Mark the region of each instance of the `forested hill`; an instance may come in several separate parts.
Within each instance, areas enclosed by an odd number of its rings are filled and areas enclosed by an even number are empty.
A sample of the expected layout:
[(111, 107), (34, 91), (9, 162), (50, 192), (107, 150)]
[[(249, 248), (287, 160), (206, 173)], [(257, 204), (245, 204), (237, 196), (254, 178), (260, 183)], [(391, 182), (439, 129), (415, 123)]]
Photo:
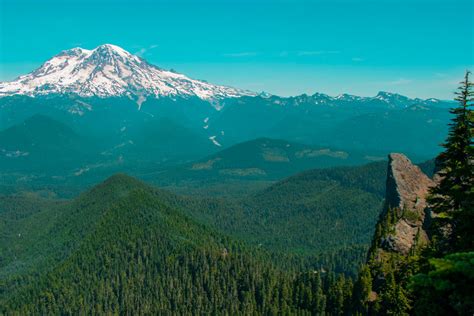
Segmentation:
[(352, 167), (343, 167), (311, 170), (292, 176), (256, 193), (237, 199), (221, 198), (170, 196), (175, 204), (194, 219), (233, 237), (274, 253), (278, 253), (278, 263), (282, 263), (285, 256), (297, 255), (307, 261), (307, 266), (314, 267), (322, 266), (327, 269), (353, 274), (364, 260), (378, 215), (382, 209), (386, 175), (386, 162), (376, 162), (364, 166)]
[[(0, 197), (0, 214), (5, 232), (0, 239), (4, 249), (2, 260), (4, 268), (2, 272), (28, 269), (34, 267), (48, 266), (49, 259), (67, 255), (68, 251), (92, 229), (105, 210), (130, 191), (144, 189), (158, 196), (161, 202), (165, 202), (197, 221), (216, 230), (272, 251), (282, 251), (286, 253), (299, 253), (306, 256), (341, 251), (347, 255), (338, 255), (336, 261), (351, 263), (340, 271), (348, 272), (357, 267), (369, 242), (372, 229), (381, 207), (386, 169), (384, 161), (363, 166), (309, 171), (282, 181), (257, 194), (238, 199), (184, 197), (150, 187), (139, 181), (123, 175), (114, 176), (71, 201), (41, 199), (29, 194)], [(351, 259), (348, 247), (355, 247), (358, 259)], [(48, 253), (53, 250), (58, 250), (53, 255)], [(364, 176), (371, 173), (371, 177)]]
[[(358, 167), (344, 167), (307, 171), (279, 182), (258, 193), (237, 199), (223, 198), (191, 197), (180, 196), (145, 186), (160, 196), (160, 200), (179, 210), (198, 222), (239, 240), (244, 241), (268, 251), (280, 253), (278, 263), (284, 265), (281, 259), (283, 255), (304, 257), (310, 267), (320, 267), (346, 273), (354, 273), (364, 258), (378, 215), (382, 208), (382, 202), (385, 188), (386, 162), (379, 162)], [(28, 194), (4, 197), (0, 201), (0, 207), (6, 208), (13, 205), (17, 213), (9, 212), (0, 213), (1, 218), (5, 221), (6, 238), (1, 243), (5, 246), (7, 257), (19, 257), (9, 252), (14, 247), (6, 247), (11, 243), (23, 243), (19, 249), (31, 257), (27, 260), (18, 260), (11, 264), (17, 268), (42, 265), (40, 261), (51, 256), (43, 254), (46, 249), (67, 237), (73, 243), (81, 238), (77, 232), (87, 232), (103, 210), (119, 197), (124, 188), (143, 187), (144, 183), (137, 181), (128, 181), (123, 185), (118, 185), (119, 181), (114, 177), (72, 201), (60, 203), (67, 205), (61, 209), (50, 207), (51, 201), (34, 199)], [(37, 207), (30, 210), (33, 204), (40, 205), (44, 204), (42, 211), (38, 212)], [(72, 236), (62, 236), (63, 231), (69, 231)], [(18, 213), (25, 214), (23, 218), (18, 218)], [(46, 237), (38, 238), (36, 232)], [(24, 243), (31, 246), (24, 250)], [(19, 234), (23, 234), (21, 238), (14, 237)], [(98, 190), (103, 193), (96, 194)]]
[[(116, 175), (71, 202), (48, 205), (32, 210), (22, 219), (16, 219), (15, 235), (10, 229), (2, 239), (2, 253), (8, 254), (2, 260), (0, 312), (6, 314), (55, 314), (104, 313), (109, 312), (125, 314), (148, 313), (202, 314), (223, 313), (236, 314), (323, 313), (329, 304), (336, 307), (336, 295), (327, 296), (323, 293), (336, 286), (348, 296), (352, 285), (342, 277), (323, 281), (317, 273), (299, 273), (274, 267), (262, 252), (241, 245), (207, 227), (197, 223), (165, 202), (160, 192), (128, 176)], [(7, 216), (12, 209), (4, 208), (2, 216)], [(346, 308), (343, 301), (337, 308)]]
[(284, 140), (265, 138), (256, 139), (237, 144), (199, 160), (163, 171), (157, 178), (151, 180), (160, 185), (165, 185), (182, 181), (198, 181), (203, 179), (221, 182), (225, 179), (257, 179), (278, 180), (296, 173), (315, 168), (325, 168), (339, 166), (358, 165), (370, 162), (363, 154), (308, 145)]
[(364, 259), (383, 200), (387, 168), (385, 161), (358, 167), (344, 167), (307, 171), (279, 182), (258, 193), (241, 199), (201, 198), (180, 196), (155, 188), (123, 174), (114, 176), (72, 200), (49, 200), (29, 195), (6, 196), (0, 198), (0, 216), (3, 232), (0, 237), (1, 267), (0, 312), (8, 314), (15, 311), (21, 314), (102, 313), (109, 311), (120, 313), (158, 313), (169, 311), (180, 314), (186, 313), (275, 314), (279, 311), (304, 314), (347, 313), (351, 307), (352, 281), (349, 277)]

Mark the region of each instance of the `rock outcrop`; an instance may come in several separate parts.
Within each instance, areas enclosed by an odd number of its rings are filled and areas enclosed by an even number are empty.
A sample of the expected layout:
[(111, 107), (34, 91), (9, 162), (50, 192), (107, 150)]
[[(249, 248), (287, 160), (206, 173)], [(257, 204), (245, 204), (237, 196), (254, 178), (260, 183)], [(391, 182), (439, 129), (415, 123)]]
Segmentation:
[(386, 212), (392, 212), (395, 221), (390, 233), (382, 240), (381, 244), (384, 249), (394, 251), (403, 254), (407, 254), (415, 245), (417, 241), (422, 242), (428, 241), (428, 236), (423, 228), (429, 217), (426, 200), (430, 187), (434, 186), (435, 182), (425, 175), (418, 166), (414, 165), (404, 154), (392, 153), (389, 157), (386, 192)]
[(391, 153), (389, 158), (386, 187), (385, 207), (377, 224), (372, 244), (368, 252), (367, 265), (369, 269), (371, 291), (366, 299), (368, 304), (375, 310), (381, 306), (376, 307), (383, 293), (387, 293), (387, 289), (393, 285), (393, 279), (398, 277), (400, 271), (404, 271), (409, 268), (410, 256), (420, 250), (423, 245), (429, 243), (428, 232), (431, 214), (426, 200), (431, 187), (436, 184), (403, 154)]
[(412, 210), (423, 211), (426, 207), (426, 197), (430, 187), (434, 186), (434, 182), (422, 172), (420, 168), (412, 163), (405, 155), (397, 153), (393, 153), (389, 155), (389, 159), (387, 179), (387, 191), (386, 200), (389, 207), (402, 209), (406, 208)]

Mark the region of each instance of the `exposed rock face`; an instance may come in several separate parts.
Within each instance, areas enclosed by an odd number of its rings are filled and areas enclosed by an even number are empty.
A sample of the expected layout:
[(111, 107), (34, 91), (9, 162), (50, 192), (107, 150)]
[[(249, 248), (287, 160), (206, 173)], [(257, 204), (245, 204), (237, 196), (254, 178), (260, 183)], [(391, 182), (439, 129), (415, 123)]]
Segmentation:
[(415, 244), (417, 239), (422, 242), (428, 240), (427, 235), (423, 228), (425, 222), (427, 218), (427, 207), (426, 198), (429, 192), (430, 187), (434, 186), (435, 182), (425, 175), (418, 166), (415, 166), (405, 155), (396, 153), (389, 154), (389, 159), (386, 194), (386, 211), (393, 210), (396, 215), (396, 221), (393, 232), (382, 241), (383, 248), (403, 254), (407, 254)]
[(426, 208), (426, 197), (430, 187), (434, 185), (434, 182), (423, 173), (419, 167), (413, 164), (405, 155), (397, 153), (393, 153), (389, 155), (389, 161), (387, 183), (387, 194), (386, 199), (389, 207), (394, 208), (422, 211)]
[(407, 259), (412, 253), (416, 253), (421, 246), (428, 243), (429, 239), (425, 229), (429, 227), (430, 213), (426, 200), (430, 189), (436, 183), (427, 176), (403, 154), (393, 153), (389, 155), (386, 190), (385, 208), (377, 224), (371, 249), (369, 250), (367, 263), (369, 267), (372, 280), (372, 291), (367, 298), (368, 304), (375, 304), (386, 291), (389, 279), (387, 278), (388, 274), (395, 274), (407, 268)]

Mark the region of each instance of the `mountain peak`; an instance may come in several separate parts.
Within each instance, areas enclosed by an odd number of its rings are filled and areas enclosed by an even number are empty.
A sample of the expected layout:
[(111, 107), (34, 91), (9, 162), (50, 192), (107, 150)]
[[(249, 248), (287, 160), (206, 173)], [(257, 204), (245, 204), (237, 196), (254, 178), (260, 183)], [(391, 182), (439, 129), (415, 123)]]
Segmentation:
[(92, 52), (98, 55), (115, 56), (119, 56), (123, 58), (128, 58), (137, 59), (138, 57), (132, 54), (120, 47), (112, 44), (104, 44), (95, 48)]
[(56, 56), (79, 56), (85, 54), (89, 54), (92, 52), (89, 50), (87, 50), (80, 47), (76, 47), (74, 48), (62, 51), (61, 53)]
[(400, 94), (384, 91), (379, 91), (376, 96), (377, 97), (396, 97), (401, 96)]
[(53, 58), (61, 56), (70, 56), (91, 55), (92, 53), (103, 54), (113, 54), (120, 55), (125, 57), (134, 56), (122, 48), (118, 46), (111, 44), (102, 44), (91, 50), (85, 49), (81, 47), (75, 47), (70, 49), (64, 50)]
[(120, 96), (135, 97), (142, 100), (147, 97), (181, 97), (186, 98), (195, 97), (215, 103), (214, 101), (226, 98), (239, 97), (245, 95), (255, 95), (254, 93), (229, 87), (210, 84), (206, 82), (192, 79), (183, 75), (151, 65), (141, 58), (128, 52), (121, 47), (111, 44), (103, 44), (92, 50), (85, 49), (78, 47), (63, 51), (47, 61), (38, 69), (11, 82), (0, 82), (0, 97), (18, 94), (32, 96), (54, 94), (74, 94), (84, 97), (115, 97)]
[[(411, 99), (407, 97), (396, 93), (394, 93), (383, 91), (379, 91), (375, 97), (373, 99), (379, 100), (383, 102), (391, 104), (392, 106), (396, 106), (405, 105), (406, 102), (410, 100)], [(417, 100), (412, 100), (415, 101)]]
[(96, 50), (104, 49), (117, 51), (122, 52), (129, 53), (122, 48), (116, 45), (112, 44), (105, 43), (107, 44), (98, 45), (100, 46), (96, 47)]

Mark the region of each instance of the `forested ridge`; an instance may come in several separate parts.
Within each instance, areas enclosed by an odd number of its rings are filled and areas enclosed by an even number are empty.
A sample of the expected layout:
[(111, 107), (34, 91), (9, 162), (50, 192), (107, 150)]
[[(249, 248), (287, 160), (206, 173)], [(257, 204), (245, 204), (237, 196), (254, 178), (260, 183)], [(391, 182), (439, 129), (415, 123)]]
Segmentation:
[[(378, 214), (384, 188), (385, 162), (360, 167), (340, 168), (309, 171), (289, 178), (261, 192), (239, 200), (233, 199), (185, 197), (151, 187), (140, 181), (125, 175), (115, 175), (73, 200), (53, 200), (30, 194), (2, 197), (0, 217), (5, 228), (2, 238), (2, 290), (1, 298), (5, 313), (68, 313), (116, 311), (120, 313), (139, 312), (211, 313), (247, 314), (251, 311), (259, 314), (294, 313), (313, 314), (331, 310), (335, 314), (349, 311), (351, 304), (352, 278), (356, 267), (363, 260), (371, 232), (365, 232), (365, 238), (351, 239), (365, 229), (370, 229)], [(335, 216), (340, 223), (331, 231), (325, 231)], [(349, 226), (355, 228), (347, 237), (342, 234)], [(366, 212), (365, 201), (370, 201), (373, 210)], [(355, 217), (362, 218), (360, 225), (352, 222)], [(371, 180), (363, 175), (370, 171), (374, 175)], [(314, 227), (320, 227), (317, 234), (309, 233)], [(353, 192), (357, 192), (359, 198), (351, 199)], [(347, 200), (336, 199), (344, 193)], [(291, 217), (293, 225), (286, 225)]]
[[(268, 254), (255, 248), (250, 248), (192, 220), (176, 209), (169, 206), (157, 191), (134, 179), (123, 175), (117, 175), (85, 194), (69, 205), (67, 214), (59, 215), (61, 222), (75, 216), (82, 224), (79, 232), (83, 237), (78, 243), (75, 239), (80, 236), (67, 225), (52, 225), (36, 237), (45, 237), (54, 232), (56, 243), (45, 251), (52, 257), (46, 264), (32, 266), (27, 273), (21, 270), (2, 278), (1, 305), (3, 313), (35, 314), (120, 313), (196, 313), (263, 314), (290, 313), (309, 314), (320, 313), (328, 309), (341, 310), (349, 308), (348, 302), (352, 285), (351, 281), (343, 276), (316, 270), (304, 272), (289, 268), (283, 269), (273, 264)], [(346, 298), (341, 300), (339, 292)], [(58, 210), (65, 205), (57, 205)]]
[(371, 238), (371, 234), (381, 208), (385, 188), (386, 162), (378, 162), (363, 166), (322, 169), (307, 171), (281, 181), (255, 194), (239, 199), (202, 198), (169, 196), (175, 204), (192, 217), (201, 222), (212, 226), (234, 237), (265, 249), (277, 252), (279, 257), (298, 256), (310, 266), (317, 266), (322, 262), (340, 272), (354, 273), (364, 257)]

